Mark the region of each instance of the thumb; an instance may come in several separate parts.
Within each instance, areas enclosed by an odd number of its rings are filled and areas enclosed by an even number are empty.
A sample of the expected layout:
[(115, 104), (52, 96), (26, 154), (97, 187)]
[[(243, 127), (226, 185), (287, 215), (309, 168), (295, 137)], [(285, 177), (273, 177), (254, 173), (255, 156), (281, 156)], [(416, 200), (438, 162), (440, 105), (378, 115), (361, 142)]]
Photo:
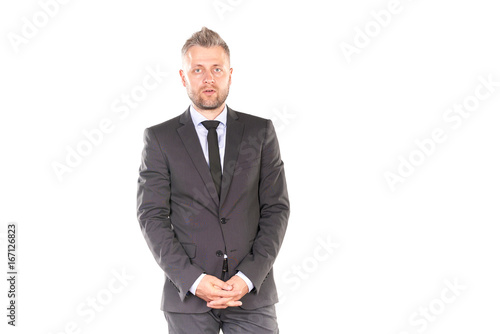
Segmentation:
[(218, 287), (219, 288), (227, 291), (231, 291), (233, 289), (232, 285), (229, 284), (225, 282), (214, 277), (214, 281), (212, 283), (213, 285)]

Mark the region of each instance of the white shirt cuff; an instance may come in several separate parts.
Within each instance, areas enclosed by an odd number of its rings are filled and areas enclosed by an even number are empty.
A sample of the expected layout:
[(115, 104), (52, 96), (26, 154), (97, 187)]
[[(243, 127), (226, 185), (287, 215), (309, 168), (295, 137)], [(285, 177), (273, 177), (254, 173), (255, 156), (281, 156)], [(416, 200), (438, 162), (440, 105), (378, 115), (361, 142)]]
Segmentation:
[(199, 284), (206, 274), (204, 273), (203, 272), (193, 284), (189, 290), (193, 295), (195, 295), (197, 288)]
[(254, 287), (253, 283), (252, 283), (249, 278), (240, 271), (239, 271), (235, 274), (240, 277), (244, 280), (248, 287), (248, 291), (250, 292)]

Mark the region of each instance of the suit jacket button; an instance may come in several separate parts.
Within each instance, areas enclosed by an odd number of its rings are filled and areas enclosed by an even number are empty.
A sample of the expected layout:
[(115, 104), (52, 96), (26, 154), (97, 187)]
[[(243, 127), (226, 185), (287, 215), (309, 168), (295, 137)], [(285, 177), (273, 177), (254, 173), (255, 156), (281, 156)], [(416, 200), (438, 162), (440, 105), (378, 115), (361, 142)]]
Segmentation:
[(219, 249), (216, 253), (217, 258), (218, 257), (222, 257), (224, 255), (222, 251), (220, 250)]
[(222, 224), (226, 224), (226, 218), (221, 218), (220, 221)]

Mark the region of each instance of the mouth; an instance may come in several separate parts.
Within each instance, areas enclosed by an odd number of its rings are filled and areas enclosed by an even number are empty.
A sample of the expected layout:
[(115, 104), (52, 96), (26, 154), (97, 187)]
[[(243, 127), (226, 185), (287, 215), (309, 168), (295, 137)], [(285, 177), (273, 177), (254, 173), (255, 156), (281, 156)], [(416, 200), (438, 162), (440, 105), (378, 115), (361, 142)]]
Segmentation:
[(203, 90), (203, 93), (207, 95), (212, 95), (216, 92), (215, 91), (214, 89), (205, 89), (207, 90)]

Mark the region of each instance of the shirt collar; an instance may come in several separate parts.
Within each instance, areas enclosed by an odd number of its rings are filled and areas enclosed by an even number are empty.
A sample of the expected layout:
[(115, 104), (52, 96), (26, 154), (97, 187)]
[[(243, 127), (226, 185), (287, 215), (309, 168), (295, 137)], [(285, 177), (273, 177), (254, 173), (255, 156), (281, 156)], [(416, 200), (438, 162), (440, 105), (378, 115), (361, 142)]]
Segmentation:
[[(201, 125), (202, 122), (208, 119), (197, 111), (196, 110), (191, 104), (190, 106), (190, 114), (194, 125), (197, 126)], [(227, 118), (227, 105), (225, 105), (223, 110), (214, 120), (221, 122), (223, 126), (226, 126)]]

